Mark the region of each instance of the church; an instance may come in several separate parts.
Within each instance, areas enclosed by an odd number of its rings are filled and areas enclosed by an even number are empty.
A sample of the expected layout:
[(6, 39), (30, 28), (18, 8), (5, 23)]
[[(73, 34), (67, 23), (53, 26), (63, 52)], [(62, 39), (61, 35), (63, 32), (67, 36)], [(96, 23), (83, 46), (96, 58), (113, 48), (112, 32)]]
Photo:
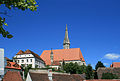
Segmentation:
[(54, 49), (48, 50), (44, 50), (41, 55), (40, 57), (45, 61), (46, 65), (48, 65), (54, 68), (58, 69), (58, 67), (62, 64), (63, 60), (65, 63), (71, 63), (69, 62), (75, 63), (76, 62), (80, 65), (86, 65), (85, 61), (81, 52), (80, 48), (70, 48), (70, 41), (68, 36), (68, 32), (67, 25), (66, 23), (65, 36), (63, 43), (63, 49), (58, 49), (52, 50)]

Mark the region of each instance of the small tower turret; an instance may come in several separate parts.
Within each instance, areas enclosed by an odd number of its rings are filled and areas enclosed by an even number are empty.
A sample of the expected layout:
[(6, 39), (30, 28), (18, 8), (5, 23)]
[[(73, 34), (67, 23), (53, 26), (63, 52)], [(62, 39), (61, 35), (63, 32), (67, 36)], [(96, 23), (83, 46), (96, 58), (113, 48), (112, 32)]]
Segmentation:
[(51, 66), (53, 63), (53, 51), (51, 47), (50, 59), (51, 61)]

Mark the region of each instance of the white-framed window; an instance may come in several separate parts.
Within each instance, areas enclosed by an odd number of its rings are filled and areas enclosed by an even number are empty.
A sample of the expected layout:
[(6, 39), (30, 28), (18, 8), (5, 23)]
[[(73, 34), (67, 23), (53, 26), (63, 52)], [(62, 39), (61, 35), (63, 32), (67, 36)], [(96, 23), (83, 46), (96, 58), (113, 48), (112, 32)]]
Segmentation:
[(28, 58), (27, 61), (28, 63)]
[(32, 63), (32, 59), (30, 59), (31, 61)]
[(25, 60), (22, 60), (22, 64), (24, 61)]
[(19, 59), (18, 62), (19, 64)]

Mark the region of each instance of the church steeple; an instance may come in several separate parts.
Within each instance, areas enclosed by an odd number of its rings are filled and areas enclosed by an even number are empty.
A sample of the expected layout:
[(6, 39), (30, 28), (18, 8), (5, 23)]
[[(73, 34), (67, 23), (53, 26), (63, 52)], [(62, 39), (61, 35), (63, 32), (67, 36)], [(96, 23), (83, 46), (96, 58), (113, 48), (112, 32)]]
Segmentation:
[(64, 49), (69, 49), (70, 47), (70, 43), (68, 35), (67, 23), (66, 25), (65, 36), (63, 44)]

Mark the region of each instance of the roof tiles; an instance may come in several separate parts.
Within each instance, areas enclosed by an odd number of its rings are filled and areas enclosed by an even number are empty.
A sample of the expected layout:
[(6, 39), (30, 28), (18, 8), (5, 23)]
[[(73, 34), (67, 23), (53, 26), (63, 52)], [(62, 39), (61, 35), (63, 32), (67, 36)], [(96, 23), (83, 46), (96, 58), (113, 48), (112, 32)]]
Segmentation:
[[(56, 61), (60, 61), (64, 60), (67, 61), (74, 60), (78, 60), (85, 61), (81, 52), (80, 48), (73, 48), (71, 49), (63, 49), (53, 50), (53, 60)], [(46, 65), (51, 65), (50, 56), (51, 50), (44, 50), (40, 57), (45, 61)]]
[[(73, 75), (61, 74), (53, 74), (52, 77), (53, 77), (53, 81), (83, 81), (85, 79), (82, 77), (78, 74)], [(48, 78), (48, 74), (46, 73), (30, 73), (30, 74), (32, 81), (50, 81)]]
[(28, 49), (25, 51), (25, 52), (21, 50), (15, 55), (27, 54), (31, 54), (38, 58), (39, 59), (41, 59), (43, 61), (40, 57), (39, 55)]
[(111, 66), (112, 67), (120, 67), (120, 62), (113, 62)]
[(16, 69), (21, 70), (21, 69), (20, 65), (16, 64), (18, 63), (12, 62), (7, 61), (7, 66), (4, 68), (12, 69)]
[(3, 81), (23, 81), (21, 77), (20, 72), (10, 71), (8, 71), (5, 75), (3, 79)]

